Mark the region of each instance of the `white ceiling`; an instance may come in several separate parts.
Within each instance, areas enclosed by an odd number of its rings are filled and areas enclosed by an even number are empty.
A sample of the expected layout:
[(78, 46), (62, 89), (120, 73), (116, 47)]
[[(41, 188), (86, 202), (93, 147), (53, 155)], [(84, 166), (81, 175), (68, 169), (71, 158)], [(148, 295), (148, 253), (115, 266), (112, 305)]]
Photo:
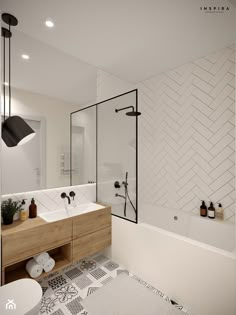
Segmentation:
[[(94, 97), (95, 69), (88, 64), (100, 68), (125, 80), (135, 83), (166, 70), (177, 66), (231, 44), (235, 41), (236, 21), (236, 9), (232, 4), (236, 0), (206, 0), (202, 1), (196, 0), (49, 0), (0, 0), (0, 8), (4, 11), (14, 14), (19, 19), (18, 31), (14, 36), (15, 45), (20, 52), (25, 46), (32, 56), (32, 60), (27, 64), (29, 77), (40, 75), (40, 80), (46, 80), (47, 84), (52, 85), (51, 89), (57, 91), (60, 86), (57, 81), (64, 75), (69, 82), (73, 81), (73, 88), (68, 83), (68, 91), (62, 92), (66, 89), (60, 88), (61, 93), (72, 95), (74, 90), (78, 89), (70, 100), (78, 98), (78, 90), (86, 95), (82, 96), (83, 102)], [(227, 13), (209, 14), (200, 11), (200, 5), (219, 5), (229, 5), (230, 9)], [(44, 20), (49, 17), (55, 22), (55, 28), (47, 29), (44, 25)], [(24, 68), (21, 63), (17, 69), (19, 78)], [(31, 84), (28, 78), (21, 85)], [(52, 70), (57, 74), (52, 76)], [(87, 88), (91, 82), (92, 88)], [(76, 57), (70, 59), (70, 55)], [(44, 84), (41, 89), (45, 89)], [(53, 82), (54, 78), (58, 79)]]
[[(14, 31), (14, 38), (12, 44), (13, 47), (12, 52), (12, 85), (21, 89), (42, 94), (70, 102), (76, 104), (85, 104), (91, 101), (94, 101), (96, 97), (96, 69), (92, 66), (85, 64), (78, 59), (67, 54), (66, 53), (36, 39), (29, 36), (22, 32)], [(30, 60), (26, 61), (21, 58), (21, 54), (25, 52), (30, 55)]]

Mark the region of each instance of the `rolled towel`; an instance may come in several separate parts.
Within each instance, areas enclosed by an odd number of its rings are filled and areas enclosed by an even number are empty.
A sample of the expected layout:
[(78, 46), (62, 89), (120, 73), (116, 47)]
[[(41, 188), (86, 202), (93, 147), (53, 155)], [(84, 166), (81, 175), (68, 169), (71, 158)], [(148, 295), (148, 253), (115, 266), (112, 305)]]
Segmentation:
[(42, 266), (48, 261), (50, 257), (48, 253), (46, 252), (44, 252), (38, 255), (36, 255), (32, 258), (34, 258), (36, 262)]
[(33, 259), (32, 259), (28, 261), (26, 265), (26, 269), (29, 274), (31, 278), (36, 278), (42, 274), (43, 270), (42, 266), (39, 264)]
[(55, 261), (54, 259), (50, 257), (47, 262), (43, 265), (43, 268), (45, 272), (49, 272), (53, 269), (55, 265)]

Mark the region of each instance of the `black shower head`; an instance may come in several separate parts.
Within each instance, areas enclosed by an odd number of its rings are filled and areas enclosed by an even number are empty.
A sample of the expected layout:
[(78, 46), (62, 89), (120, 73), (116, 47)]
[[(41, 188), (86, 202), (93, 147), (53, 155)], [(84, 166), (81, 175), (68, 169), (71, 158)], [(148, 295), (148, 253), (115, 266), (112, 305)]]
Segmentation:
[(115, 112), (118, 113), (120, 111), (127, 109), (132, 108), (132, 111), (127, 112), (126, 115), (129, 116), (137, 116), (141, 115), (141, 112), (136, 111), (134, 110), (134, 106), (129, 106), (127, 107), (121, 108), (119, 109), (115, 109)]
[(137, 116), (141, 115), (141, 112), (133, 111), (129, 111), (131, 112), (127, 112), (126, 115), (129, 116)]

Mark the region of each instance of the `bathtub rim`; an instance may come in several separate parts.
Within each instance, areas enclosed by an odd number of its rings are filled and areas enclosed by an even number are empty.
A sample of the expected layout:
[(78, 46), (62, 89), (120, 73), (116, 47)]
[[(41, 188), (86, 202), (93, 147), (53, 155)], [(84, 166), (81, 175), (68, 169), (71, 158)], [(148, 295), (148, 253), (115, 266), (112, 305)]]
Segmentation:
[(160, 228), (145, 222), (139, 221), (138, 224), (139, 225), (150, 229), (158, 232), (167, 236), (176, 238), (176, 239), (184, 241), (184, 242), (201, 248), (221, 255), (226, 257), (229, 258), (236, 260), (236, 247), (232, 252), (225, 250), (221, 249), (211, 245), (198, 241), (185, 236), (180, 235), (176, 233)]

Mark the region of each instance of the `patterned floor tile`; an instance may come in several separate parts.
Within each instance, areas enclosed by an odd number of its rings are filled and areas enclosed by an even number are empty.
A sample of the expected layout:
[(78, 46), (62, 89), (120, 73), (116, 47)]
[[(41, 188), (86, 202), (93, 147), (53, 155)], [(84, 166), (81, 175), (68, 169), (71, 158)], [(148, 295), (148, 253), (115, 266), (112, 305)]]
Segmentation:
[(44, 278), (44, 280), (48, 280), (56, 276), (56, 275), (60, 275), (61, 274), (57, 271), (58, 272), (53, 272), (49, 274), (49, 275)]
[(75, 280), (76, 285), (82, 290), (87, 287), (91, 284), (92, 284), (92, 280), (90, 280), (86, 275), (84, 276), (83, 276)]
[(97, 269), (91, 272), (90, 271), (90, 275), (92, 275), (95, 279), (99, 279), (103, 277), (107, 274), (105, 271), (100, 268), (97, 268)]
[(78, 291), (75, 286), (74, 286), (71, 284), (67, 284), (63, 286), (62, 286), (58, 289), (54, 291), (55, 296), (61, 304), (67, 302), (78, 295)]
[(48, 298), (43, 297), (42, 299), (40, 311), (41, 314), (50, 314), (53, 310), (56, 305), (55, 303), (55, 299), (54, 299), (50, 297), (46, 297)]
[(48, 288), (49, 287), (45, 287), (41, 286), (43, 292), (43, 296), (44, 295)]
[(66, 306), (72, 315), (76, 315), (83, 310), (83, 307), (80, 302), (81, 302), (81, 299), (79, 298), (75, 298), (75, 299), (67, 304), (66, 305)]
[(111, 281), (116, 277), (123, 273), (127, 274), (156, 294), (162, 297), (168, 303), (170, 303), (179, 310), (182, 314), (193, 315), (183, 307), (160, 291), (127, 270), (123, 267), (105, 257), (103, 254), (98, 254), (91, 258), (88, 257), (81, 260), (74, 264), (63, 269), (62, 271), (51, 274), (39, 282), (44, 293), (41, 305), (40, 314), (45, 315), (90, 315), (82, 306), (81, 301), (89, 295), (93, 293), (101, 287)]
[(102, 282), (100, 283), (104, 285), (108, 283), (112, 280), (114, 279), (110, 276), (109, 277), (105, 279), (102, 281), (100, 281)]
[(118, 271), (117, 269), (117, 276), (123, 273), (129, 275), (129, 272), (127, 270), (123, 269), (119, 269)]
[(54, 293), (51, 287), (48, 286), (46, 291), (44, 292), (43, 296), (45, 297), (49, 297), (53, 295)]
[(52, 315), (65, 315), (65, 313), (60, 309), (56, 311), (52, 313), (50, 314)]
[(101, 254), (99, 255), (98, 255), (94, 257), (93, 256), (93, 260), (97, 262), (99, 264), (101, 264), (107, 261), (108, 259), (105, 255)]
[(89, 287), (87, 292), (87, 296), (91, 295), (93, 293), (100, 288), (98, 287)]
[(80, 263), (80, 270), (85, 271), (91, 271), (95, 269), (96, 269), (97, 265), (96, 262), (90, 259), (83, 259)]
[(58, 276), (48, 281), (49, 286), (54, 290), (67, 283), (66, 279), (61, 275)]
[(110, 271), (112, 271), (118, 268), (120, 266), (118, 264), (111, 261), (107, 262), (109, 263), (104, 264), (104, 267)]
[(78, 268), (76, 267), (68, 271), (64, 272), (66, 276), (72, 280), (84, 274), (83, 273), (79, 268)]

